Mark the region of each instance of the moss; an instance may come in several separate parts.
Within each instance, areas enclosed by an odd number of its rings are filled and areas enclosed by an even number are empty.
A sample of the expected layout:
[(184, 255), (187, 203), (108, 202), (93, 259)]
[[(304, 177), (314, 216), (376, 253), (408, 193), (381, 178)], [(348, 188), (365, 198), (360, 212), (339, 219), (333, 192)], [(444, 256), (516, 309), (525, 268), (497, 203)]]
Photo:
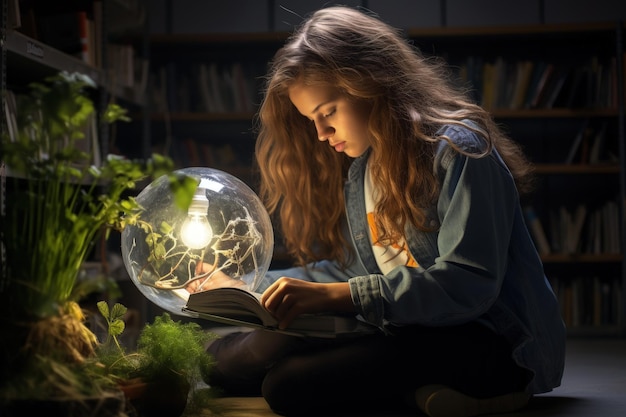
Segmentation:
[[(106, 303), (102, 301), (97, 305), (108, 324), (108, 338), (97, 350), (97, 361), (89, 366), (89, 371), (99, 378), (109, 378), (110, 381), (123, 385), (130, 381), (152, 382), (153, 390), (145, 395), (157, 395), (157, 398), (147, 402), (158, 402), (158, 392), (164, 387), (171, 393), (190, 390), (190, 395), (183, 394), (183, 398), (189, 398), (184, 412), (189, 413), (200, 408), (209, 406), (214, 395), (210, 389), (200, 389), (202, 373), (212, 366), (212, 356), (205, 351), (206, 343), (217, 336), (203, 329), (200, 325), (194, 322), (185, 323), (173, 320), (167, 312), (157, 316), (152, 324), (147, 324), (141, 331), (135, 352), (127, 352), (117, 339), (126, 328), (122, 320), (127, 308), (117, 302), (110, 310)], [(145, 407), (146, 402), (134, 402)]]
[(196, 322), (184, 323), (173, 320), (167, 312), (156, 318), (153, 324), (147, 324), (142, 331), (138, 341), (137, 352), (141, 355), (143, 363), (141, 367), (144, 375), (148, 378), (158, 377), (165, 372), (172, 371), (183, 376), (191, 382), (195, 383), (200, 380), (200, 369), (210, 366), (211, 358), (205, 351), (205, 344), (213, 338), (212, 334), (203, 330)]

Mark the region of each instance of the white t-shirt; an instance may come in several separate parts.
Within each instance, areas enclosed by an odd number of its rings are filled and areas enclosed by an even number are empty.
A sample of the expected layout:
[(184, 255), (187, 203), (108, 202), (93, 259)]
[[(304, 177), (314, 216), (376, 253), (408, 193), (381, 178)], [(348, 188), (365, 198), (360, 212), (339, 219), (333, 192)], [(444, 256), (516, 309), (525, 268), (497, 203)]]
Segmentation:
[(384, 246), (378, 242), (378, 233), (374, 219), (374, 209), (378, 194), (373, 184), (371, 177), (371, 172), (368, 164), (366, 169), (364, 185), (364, 191), (368, 225), (369, 225), (369, 233), (373, 251), (376, 261), (382, 273), (386, 274), (397, 266), (405, 265), (411, 267), (416, 267), (419, 265), (411, 254), (403, 241), (395, 243), (390, 246)]

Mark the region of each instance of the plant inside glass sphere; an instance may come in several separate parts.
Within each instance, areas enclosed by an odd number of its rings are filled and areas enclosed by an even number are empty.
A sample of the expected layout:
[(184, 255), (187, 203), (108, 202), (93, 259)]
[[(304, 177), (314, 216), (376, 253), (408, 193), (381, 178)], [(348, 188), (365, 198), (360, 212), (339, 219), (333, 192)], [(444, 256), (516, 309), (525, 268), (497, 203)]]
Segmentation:
[(202, 290), (216, 275), (224, 274), (248, 289), (255, 290), (267, 271), (273, 254), (274, 235), (269, 215), (259, 198), (249, 186), (239, 179), (225, 172), (210, 168), (193, 167), (176, 170), (174, 174), (194, 179), (196, 185), (192, 200), (187, 209), (182, 209), (174, 202), (172, 192), (165, 178), (159, 178), (145, 188), (136, 198), (136, 202), (142, 209), (125, 218), (127, 224), (122, 233), (122, 254), (125, 266), (134, 283), (145, 296), (157, 305), (174, 314), (185, 314), (182, 310), (189, 296), (188, 286), (193, 285), (195, 291)]

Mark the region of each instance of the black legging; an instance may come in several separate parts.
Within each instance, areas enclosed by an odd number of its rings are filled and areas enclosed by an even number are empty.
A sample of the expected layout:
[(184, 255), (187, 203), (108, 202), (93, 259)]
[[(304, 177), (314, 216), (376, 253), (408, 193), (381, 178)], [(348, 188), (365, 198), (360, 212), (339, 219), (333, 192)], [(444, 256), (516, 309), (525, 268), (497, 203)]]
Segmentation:
[(334, 412), (340, 414), (379, 410), (388, 412), (415, 409), (415, 391), (420, 385), (443, 384), (472, 396), (483, 398), (523, 390), (529, 379), (528, 373), (517, 366), (511, 358), (511, 348), (505, 340), (480, 324), (472, 323), (460, 326), (435, 328), (416, 326), (396, 328), (391, 335), (371, 335), (345, 340), (307, 339), (258, 330), (245, 333), (232, 333), (212, 343), (208, 350), (215, 358), (216, 364), (204, 378), (211, 387), (221, 388), (225, 395), (238, 396), (262, 395), (275, 413), (291, 416), (302, 415), (329, 415)]

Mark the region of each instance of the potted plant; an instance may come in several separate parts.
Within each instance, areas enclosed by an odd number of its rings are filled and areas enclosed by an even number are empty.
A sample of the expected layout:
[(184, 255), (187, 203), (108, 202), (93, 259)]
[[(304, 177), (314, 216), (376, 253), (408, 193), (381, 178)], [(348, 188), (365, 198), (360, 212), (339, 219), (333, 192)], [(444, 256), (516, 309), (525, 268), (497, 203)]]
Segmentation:
[[(122, 304), (117, 303), (111, 307), (103, 300), (96, 305), (107, 323), (107, 340), (98, 347), (96, 356), (92, 363), (91, 371), (99, 377), (109, 378), (121, 388), (130, 404), (138, 414), (146, 417), (153, 416), (180, 416), (185, 410), (189, 411), (199, 405), (206, 405), (206, 400), (211, 398), (209, 391), (201, 391), (197, 388), (202, 381), (202, 370), (210, 368), (212, 359), (205, 351), (205, 344), (215, 336), (194, 322), (174, 321), (167, 312), (157, 316), (152, 324), (147, 324), (140, 332), (136, 349), (130, 352), (120, 344), (118, 337), (123, 333), (125, 326), (123, 318), (127, 310)], [(188, 398), (192, 400), (188, 408)]]
[[(4, 131), (0, 141), (0, 155), (11, 175), (2, 174), (2, 209), (0, 213), (0, 245), (2, 260), (0, 272), (0, 330), (4, 336), (0, 340), (0, 408), (7, 417), (15, 407), (24, 415), (24, 404), (54, 401), (77, 403), (88, 408), (90, 399), (97, 401), (117, 395), (106, 381), (89, 377), (84, 371), (86, 360), (94, 357), (98, 340), (85, 324), (85, 318), (76, 298), (76, 285), (81, 266), (93, 248), (98, 236), (125, 228), (125, 215), (139, 209), (135, 199), (124, 196), (134, 189), (137, 182), (167, 174), (172, 178), (171, 185), (182, 208), (189, 205), (196, 184), (192, 179), (173, 177), (173, 162), (167, 158), (157, 155), (146, 161), (137, 161), (111, 155), (107, 156), (100, 165), (92, 165), (93, 158), (79, 146), (85, 140), (85, 131), (94, 117), (95, 109), (89, 91), (94, 85), (88, 78), (75, 74), (61, 73), (41, 83), (32, 84), (29, 94), (21, 96), (16, 128), (8, 135)], [(109, 123), (126, 119), (125, 110), (111, 103), (97, 118), (99, 123)]]

